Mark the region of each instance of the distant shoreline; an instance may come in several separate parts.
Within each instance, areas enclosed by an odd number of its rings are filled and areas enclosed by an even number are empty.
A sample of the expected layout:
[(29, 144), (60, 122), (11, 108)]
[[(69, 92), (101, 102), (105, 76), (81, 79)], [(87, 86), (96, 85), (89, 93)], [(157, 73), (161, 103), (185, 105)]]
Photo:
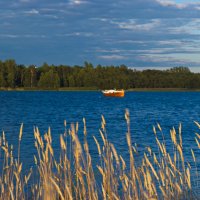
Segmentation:
[(195, 89), (179, 88), (135, 88), (131, 89), (126, 90), (128, 91), (143, 92), (188, 92), (186, 91), (191, 92), (195, 92), (193, 91), (199, 92), (200, 90), (200, 89)]
[[(65, 87), (63, 88), (54, 88), (56, 89), (50, 88), (52, 89), (48, 88), (0, 88), (0, 91), (67, 91), (65, 92), (70, 91), (101, 91), (101, 89), (94, 88), (92, 87)], [(196, 89), (178, 88), (134, 88), (125, 90), (127, 92), (200, 92), (200, 89)]]

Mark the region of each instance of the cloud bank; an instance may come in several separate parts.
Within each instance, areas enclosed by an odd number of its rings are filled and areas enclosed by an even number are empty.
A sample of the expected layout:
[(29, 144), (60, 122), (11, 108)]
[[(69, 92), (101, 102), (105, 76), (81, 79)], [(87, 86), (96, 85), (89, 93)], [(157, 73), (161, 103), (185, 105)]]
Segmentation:
[(171, 67), (181, 65), (192, 67), (196, 67), (200, 66), (199, 50), (200, 42), (200, 4), (198, 1), (152, 0), (128, 0), (124, 1), (120, 0), (109, 0), (111, 1), (99, 0), (60, 0), (56, 1), (50, 0), (21, 0), (8, 2), (0, 0), (0, 44), (1, 50), (0, 55), (1, 59), (14, 58), (18, 62), (26, 64), (30, 64), (34, 63), (39, 65), (45, 61), (49, 63), (57, 64), (60, 63), (73, 65), (76, 64), (81, 64), (86, 60), (96, 64), (116, 65), (123, 64), (136, 67)]

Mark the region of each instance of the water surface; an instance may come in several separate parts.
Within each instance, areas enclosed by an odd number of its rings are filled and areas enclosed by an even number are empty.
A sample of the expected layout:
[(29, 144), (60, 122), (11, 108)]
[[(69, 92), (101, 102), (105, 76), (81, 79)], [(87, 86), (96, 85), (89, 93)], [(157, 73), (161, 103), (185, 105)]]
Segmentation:
[[(200, 132), (194, 123), (194, 120), (200, 122), (200, 92), (126, 92), (125, 98), (115, 98), (105, 97), (99, 92), (14, 92), (0, 92), (1, 105), (0, 108), (0, 130), (5, 132), (9, 144), (13, 144), (17, 149), (18, 141), (18, 135), (21, 122), (24, 124), (24, 131), (22, 139), (21, 152), (21, 157), (27, 167), (33, 165), (33, 154), (37, 153), (34, 146), (33, 127), (38, 126), (42, 136), (51, 126), (54, 150), (58, 152), (59, 146), (59, 135), (65, 131), (63, 123), (66, 119), (68, 129), (71, 123), (79, 122), (79, 135), (81, 139), (83, 135), (83, 123), (82, 119), (86, 118), (89, 146), (93, 158), (97, 158), (97, 153), (95, 144), (92, 135), (100, 139), (99, 130), (101, 127), (101, 115), (104, 115), (106, 120), (107, 134), (110, 141), (115, 144), (117, 150), (124, 156), (125, 160), (128, 160), (128, 151), (126, 140), (127, 125), (124, 117), (125, 111), (128, 108), (130, 112), (132, 142), (137, 143), (139, 151), (143, 151), (147, 145), (155, 149), (155, 141), (152, 126), (158, 123), (161, 125), (166, 142), (170, 139), (169, 131), (173, 126), (177, 130), (180, 123), (182, 124), (182, 131), (184, 147), (186, 158), (191, 161), (191, 148), (196, 148), (194, 138), (196, 132)], [(200, 156), (199, 151), (194, 150), (197, 157)], [(173, 150), (169, 146), (169, 151)]]

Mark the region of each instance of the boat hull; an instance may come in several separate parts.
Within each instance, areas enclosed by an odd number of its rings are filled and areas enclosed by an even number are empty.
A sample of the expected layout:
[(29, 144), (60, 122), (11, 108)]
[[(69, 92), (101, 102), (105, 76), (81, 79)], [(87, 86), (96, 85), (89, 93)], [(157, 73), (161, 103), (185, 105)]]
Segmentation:
[(102, 91), (104, 95), (104, 96), (111, 97), (124, 97), (125, 93), (124, 90), (104, 90), (106, 91)]

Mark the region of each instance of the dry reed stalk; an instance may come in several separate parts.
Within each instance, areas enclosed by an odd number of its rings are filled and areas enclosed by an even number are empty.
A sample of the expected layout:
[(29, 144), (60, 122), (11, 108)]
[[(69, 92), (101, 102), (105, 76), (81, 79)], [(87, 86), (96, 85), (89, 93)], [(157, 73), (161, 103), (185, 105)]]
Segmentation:
[(186, 179), (189, 189), (191, 189), (191, 185), (190, 172), (189, 168), (187, 168), (186, 171)]
[(100, 129), (99, 131), (101, 135), (101, 137), (103, 141), (105, 148), (107, 145), (107, 143), (103, 133)]
[(120, 159), (122, 163), (122, 170), (123, 172), (126, 168), (126, 164), (124, 160), (120, 154)]
[(156, 136), (156, 141), (160, 150), (162, 154), (164, 153), (163, 148), (160, 142)]
[(200, 128), (200, 124), (196, 121), (193, 122), (198, 126), (199, 130)]
[(67, 121), (65, 120), (64, 120), (64, 125), (65, 129), (67, 125)]
[(182, 140), (182, 124), (180, 122), (179, 129), (179, 141), (181, 148), (183, 147)]
[[(161, 198), (166, 199), (180, 199), (189, 196), (187, 189), (192, 190), (190, 170), (190, 163), (186, 169), (184, 162), (185, 160), (183, 149), (181, 131), (181, 123), (179, 126), (179, 139), (176, 139), (176, 132), (174, 128), (170, 132), (174, 150), (174, 155), (170, 155), (167, 151), (163, 134), (163, 142), (159, 141), (157, 135), (155, 126), (153, 129), (156, 136), (156, 142), (158, 147), (159, 159), (150, 147), (146, 147), (150, 157), (149, 159), (144, 153), (142, 164), (136, 167), (135, 163), (134, 152), (137, 152), (136, 148), (132, 146), (130, 131), (130, 116), (127, 109), (125, 116), (128, 130), (126, 136), (128, 146), (130, 163), (130, 171), (126, 172), (126, 163), (123, 158), (119, 155), (113, 144), (108, 141), (105, 130), (106, 121), (102, 116), (102, 132), (100, 129), (100, 134), (103, 141), (102, 148), (95, 137), (93, 137), (96, 144), (101, 161), (101, 165), (96, 166), (102, 176), (101, 189), (100, 193), (97, 188), (97, 182), (95, 179), (94, 168), (92, 164), (92, 158), (89, 151), (89, 146), (87, 140), (87, 132), (85, 119), (83, 119), (84, 127), (84, 143), (82, 149), (82, 144), (79, 140), (78, 135), (78, 122), (76, 126), (72, 125), (69, 134), (60, 135), (60, 156), (59, 161), (56, 160), (52, 146), (51, 130), (49, 128), (47, 133), (42, 137), (39, 132), (38, 128), (34, 128), (35, 144), (37, 151), (37, 157), (34, 155), (34, 160), (39, 173), (40, 181), (32, 186), (33, 197), (38, 200), (41, 199), (82, 199), (97, 200), (99, 196), (105, 199), (158, 199), (157, 189), (161, 192)], [(27, 185), (32, 175), (32, 170), (22, 178), (22, 164), (18, 153), (18, 158), (14, 163), (13, 152), (13, 148), (8, 146), (5, 137), (5, 133), (0, 140), (0, 147), (3, 151), (4, 159), (2, 175), (0, 178), (0, 199), (25, 199), (24, 186)], [(22, 138), (22, 132), (23, 126), (21, 126), (19, 136), (19, 145)], [(66, 137), (69, 137), (71, 147), (67, 150), (67, 142)], [(197, 133), (195, 139), (199, 148), (199, 136)], [(161, 125), (157, 124), (158, 131), (162, 132)], [(191, 151), (195, 164), (196, 158), (192, 149)], [(182, 169), (176, 164), (180, 162), (182, 163)], [(122, 190), (122, 195), (119, 191), (119, 184)], [(20, 146), (17, 147), (19, 153)]]
[(154, 168), (149, 160), (146, 155), (145, 153), (144, 156), (144, 157), (148, 167), (149, 165), (154, 175), (159, 182), (159, 178)]
[[(0, 199), (6, 199), (4, 200), (11, 199), (25, 199), (24, 187), (28, 184), (28, 181), (31, 175), (30, 171), (27, 177), (25, 174), (24, 178), (21, 174), (22, 174), (22, 163), (19, 162), (19, 155), (20, 147), (18, 147), (18, 156), (14, 163), (13, 152), (13, 147), (12, 145), (9, 147), (5, 137), (5, 134), (3, 134), (4, 142), (2, 143), (6, 145), (1, 147), (4, 151), (4, 160), (2, 172), (2, 176), (0, 179)], [(22, 127), (21, 125), (19, 136), (19, 140), (21, 140), (22, 132)]]
[(174, 128), (171, 130), (170, 129), (171, 139), (175, 146), (177, 145), (176, 134), (176, 132)]
[(166, 157), (167, 155), (166, 147), (164, 143), (160, 144), (162, 145), (163, 152), (163, 156)]
[(95, 137), (94, 135), (93, 137), (97, 146), (99, 157), (102, 153), (101, 152), (101, 150), (100, 146), (96, 138)]
[(181, 158), (182, 168), (182, 169), (185, 174), (185, 169), (184, 158), (182, 149), (180, 145), (178, 143), (177, 148), (177, 149)]
[(22, 136), (23, 132), (23, 122), (20, 127), (19, 140), (21, 141)]
[[(171, 168), (168, 168), (170, 172), (170, 173), (172, 176), (174, 180), (175, 176), (175, 175)], [(170, 180), (171, 180), (171, 179), (170, 178)]]
[(61, 149), (65, 151), (66, 149), (66, 145), (62, 135), (60, 135), (60, 141)]
[(6, 141), (5, 136), (5, 132), (3, 130), (2, 135), (3, 145), (5, 146)]
[(195, 133), (198, 139), (200, 139), (200, 134), (196, 133)]
[(154, 194), (152, 186), (153, 182), (151, 175), (151, 174), (148, 168), (146, 168), (146, 173), (145, 171), (146, 177), (146, 183), (147, 181), (146, 185), (149, 197), (153, 196)]
[(18, 141), (18, 165), (20, 161), (20, 144), (22, 136), (23, 130), (23, 124), (22, 122), (20, 129)]
[[(92, 164), (92, 160), (89, 152), (89, 148), (87, 140), (86, 121), (84, 120), (83, 119), (84, 123), (84, 145), (85, 155), (86, 159), (84, 160), (83, 161), (84, 166), (86, 173), (86, 182), (87, 192), (89, 200), (96, 200), (98, 198), (95, 181), (95, 176), (93, 170)], [(96, 141), (97, 143), (98, 145), (98, 141)]]
[(105, 130), (106, 122), (104, 117), (105, 116), (101, 115), (102, 120), (101, 127), (104, 132)]
[(176, 168), (172, 161), (172, 160), (169, 154), (167, 154), (168, 158), (168, 162), (174, 170), (174, 172)]
[(119, 166), (120, 162), (119, 164), (119, 158), (116, 150), (113, 144), (110, 144), (111, 146), (112, 151), (114, 155), (117, 165)]
[[(50, 177), (50, 180), (53, 184), (56, 190), (59, 195), (59, 199), (62, 200), (64, 200), (64, 197), (58, 185), (53, 178)], [(50, 196), (50, 198), (51, 198), (51, 197)]]
[(87, 119), (83, 118), (84, 128), (84, 132), (83, 130), (85, 137), (87, 134), (86, 121), (86, 120)]
[(193, 149), (191, 149), (192, 156), (193, 158), (193, 160), (196, 164), (196, 159)]
[[(53, 192), (54, 188), (53, 184), (50, 180), (51, 176), (52, 176), (53, 156), (54, 156), (53, 149), (51, 145), (52, 141), (50, 128), (49, 128), (47, 133), (44, 136), (45, 142), (45, 146), (42, 137), (40, 136), (38, 128), (36, 128), (34, 133), (36, 141), (35, 145), (37, 149), (38, 153), (39, 163), (38, 167), (39, 175), (40, 175), (41, 185), (39, 191), (41, 190), (44, 191), (40, 194), (37, 194), (41, 197), (45, 199), (49, 199), (50, 198), (55, 199), (56, 197), (55, 193)], [(37, 159), (35, 158), (36, 163), (37, 163)]]
[(161, 133), (162, 131), (162, 129), (159, 123), (157, 123), (157, 126), (160, 131)]
[(195, 140), (198, 147), (200, 150), (200, 144), (197, 138), (195, 136)]
[(156, 137), (156, 135), (157, 134), (155, 126), (153, 126), (153, 131)]
[(138, 193), (136, 179), (136, 171), (135, 166), (133, 153), (132, 149), (132, 145), (130, 133), (130, 114), (128, 109), (126, 109), (125, 116), (125, 117), (127, 124), (127, 128), (128, 130), (126, 135), (128, 147), (129, 149), (130, 168), (130, 177), (131, 181), (130, 179), (132, 194), (130, 194), (131, 198), (138, 199)]

